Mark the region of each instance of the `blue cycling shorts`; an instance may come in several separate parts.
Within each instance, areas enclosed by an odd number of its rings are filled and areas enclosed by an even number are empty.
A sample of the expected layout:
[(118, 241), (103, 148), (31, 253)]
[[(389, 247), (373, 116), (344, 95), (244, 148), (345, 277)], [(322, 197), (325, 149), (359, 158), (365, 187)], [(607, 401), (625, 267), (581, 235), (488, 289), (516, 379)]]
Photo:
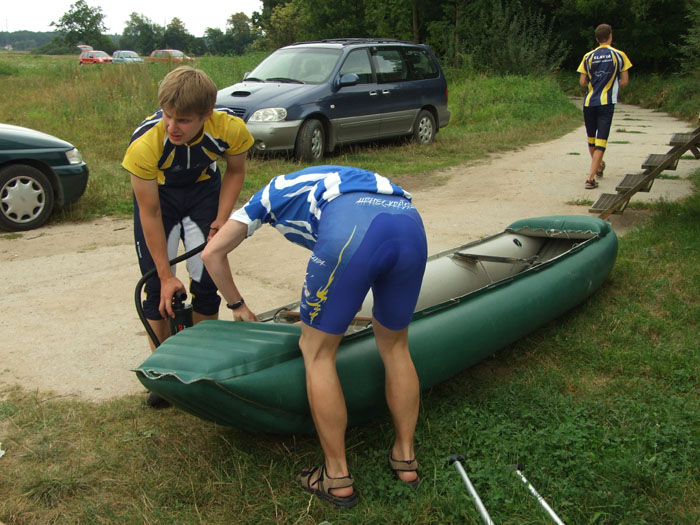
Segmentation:
[(303, 322), (326, 333), (337, 334), (344, 333), (361, 306), (369, 290), (373, 292), (373, 317), (391, 330), (401, 330), (410, 324), (421, 287), (427, 256), (427, 242), (421, 217), (410, 201), (405, 197), (359, 192), (341, 195), (327, 204), (323, 210), (318, 230), (318, 238), (308, 265), (301, 301), (301, 318)]

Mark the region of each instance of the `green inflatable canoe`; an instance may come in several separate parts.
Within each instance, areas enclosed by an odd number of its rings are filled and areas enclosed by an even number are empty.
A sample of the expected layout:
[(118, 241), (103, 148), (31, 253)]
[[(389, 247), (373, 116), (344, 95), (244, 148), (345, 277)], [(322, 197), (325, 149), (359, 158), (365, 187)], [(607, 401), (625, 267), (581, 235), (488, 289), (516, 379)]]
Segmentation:
[[(519, 220), (498, 234), (429, 257), (418, 305), (409, 332), (411, 352), (423, 390), (438, 384), (579, 305), (602, 285), (613, 267), (617, 253), (617, 237), (606, 221), (586, 216), (555, 216)], [(261, 322), (204, 321), (165, 340), (135, 372), (144, 386), (187, 412), (216, 423), (255, 432), (296, 433), (314, 432), (306, 395), (304, 366), (299, 347), (298, 302), (261, 315)], [(371, 328), (371, 292), (338, 350), (337, 367), (346, 398), (350, 425), (359, 424), (385, 411), (383, 366), (376, 349)]]

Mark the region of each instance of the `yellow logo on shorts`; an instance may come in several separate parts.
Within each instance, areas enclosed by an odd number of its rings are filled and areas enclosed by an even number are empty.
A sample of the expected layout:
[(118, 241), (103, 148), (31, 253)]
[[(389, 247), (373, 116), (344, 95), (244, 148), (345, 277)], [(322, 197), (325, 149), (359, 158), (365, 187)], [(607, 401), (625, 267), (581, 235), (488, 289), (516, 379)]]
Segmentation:
[(327, 283), (315, 293), (317, 300), (313, 302), (306, 300), (306, 303), (312, 310), (309, 315), (311, 324), (313, 324), (314, 319), (320, 314), (323, 304), (327, 299), (329, 289), (334, 279), (335, 273), (341, 263), (344, 251), (350, 243), (356, 230), (355, 226), (349, 238), (339, 253), (338, 260), (333, 270), (330, 275)]

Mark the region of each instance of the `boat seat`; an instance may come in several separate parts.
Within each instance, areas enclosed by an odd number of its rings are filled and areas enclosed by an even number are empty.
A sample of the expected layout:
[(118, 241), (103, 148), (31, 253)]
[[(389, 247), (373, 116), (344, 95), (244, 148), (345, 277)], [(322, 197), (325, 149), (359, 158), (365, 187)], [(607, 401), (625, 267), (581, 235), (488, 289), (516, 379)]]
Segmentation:
[(527, 265), (533, 265), (537, 263), (538, 257), (537, 255), (525, 258), (510, 257), (496, 256), (490, 255), (455, 252), (452, 256), (471, 262), (475, 262), (482, 261), (502, 263), (510, 264), (519, 263), (523, 263)]
[(555, 258), (556, 257), (569, 250), (578, 242), (584, 242), (576, 240), (557, 238), (559, 239), (551, 239), (544, 243), (537, 255), (539, 263), (543, 263)]

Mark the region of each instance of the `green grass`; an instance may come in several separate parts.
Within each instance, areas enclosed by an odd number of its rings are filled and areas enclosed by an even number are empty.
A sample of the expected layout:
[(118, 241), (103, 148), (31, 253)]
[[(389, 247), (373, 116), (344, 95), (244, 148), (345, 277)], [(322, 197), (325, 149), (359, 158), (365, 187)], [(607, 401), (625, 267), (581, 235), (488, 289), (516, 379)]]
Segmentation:
[[(0, 402), (0, 434), (6, 455), (0, 459), (0, 521), (13, 524), (100, 523), (316, 524), (324, 520), (334, 523), (480, 523), (459, 474), (444, 462), (452, 452), (465, 455), (464, 466), (496, 524), (551, 523), (508, 464), (525, 464), (525, 475), (566, 523), (691, 524), (700, 521), (700, 407), (700, 349), (696, 341), (700, 325), (700, 237), (696, 234), (700, 211), (700, 193), (681, 203), (661, 203), (648, 223), (622, 237), (617, 263), (603, 287), (581, 306), (479, 364), (423, 394), (416, 443), (424, 483), (416, 493), (394, 482), (386, 465), (386, 452), (391, 440), (391, 423), (387, 416), (348, 431), (349, 462), (361, 494), (361, 504), (351, 511), (335, 511), (296, 488), (295, 471), (319, 460), (319, 448), (313, 436), (279, 436), (247, 433), (206, 423), (176, 409), (147, 410), (140, 395), (97, 404), (6, 388)], [(700, 185), (700, 171), (692, 179)]]
[[(157, 84), (172, 66), (165, 64), (137, 64), (102, 66), (78, 66), (76, 57), (46, 57), (14, 53), (0, 53), (0, 75), (3, 85), (0, 95), (0, 121), (42, 130), (68, 140), (79, 148), (91, 171), (87, 192), (75, 205), (58, 212), (53, 220), (79, 220), (107, 214), (126, 215), (132, 211), (131, 190), (128, 177), (120, 164), (131, 134), (138, 123), (157, 108)], [(561, 92), (557, 83), (552, 78), (488, 77), (467, 77), (459, 71), (449, 71), (451, 124), (438, 133), (436, 142), (428, 147), (419, 147), (401, 140), (393, 140), (341, 148), (325, 160), (329, 163), (366, 166), (390, 177), (410, 190), (442, 182), (439, 170), (481, 158), (490, 152), (506, 150), (557, 137), (581, 125), (580, 114)], [(204, 57), (197, 59), (196, 65), (208, 73), (220, 88), (238, 81), (266, 55), (256, 53), (242, 57)], [(258, 157), (249, 159), (246, 182), (240, 199), (246, 199), (275, 175), (290, 172), (306, 166), (283, 156), (262, 159)]]
[[(523, 463), (526, 476), (566, 523), (689, 524), (700, 522), (700, 396), (696, 385), (700, 372), (700, 350), (697, 343), (700, 314), (700, 236), (700, 193), (683, 202), (654, 204), (651, 220), (622, 238), (617, 262), (606, 284), (581, 306), (492, 357), (423, 394), (416, 443), (423, 484), (417, 493), (395, 483), (385, 463), (392, 427), (388, 416), (348, 431), (349, 462), (361, 494), (361, 504), (351, 511), (334, 511), (297, 489), (294, 472), (321, 459), (315, 437), (250, 434), (204, 422), (178, 410), (153, 411), (144, 407), (142, 395), (96, 404), (6, 386), (0, 393), (0, 480), (0, 521), (9, 524), (109, 523), (122, 524), (163, 523), (252, 524), (383, 523), (432, 524), (481, 522), (458, 474), (444, 462), (451, 453), (463, 453), (465, 468), (496, 523), (516, 524), (552, 522), (507, 465)], [(116, 69), (79, 70), (74, 60), (0, 54), (0, 121), (36, 127), (68, 139), (80, 147), (92, 168), (91, 183), (81, 205), (64, 213), (70, 219), (101, 213), (128, 213), (129, 188), (119, 162), (133, 125), (152, 108), (157, 82), (165, 70), (146, 65), (120, 72)], [(438, 168), (479, 158), (484, 154), (551, 138), (581, 124), (580, 115), (547, 80), (468, 78), (450, 71), (453, 123), (429, 149), (389, 143), (343, 149), (332, 158), (333, 163), (368, 164), (412, 186), (441, 183)], [(278, 158), (249, 162), (249, 186), (297, 164)], [(207, 67), (219, 82), (234, 81), (225, 77), (234, 59), (213, 59)], [(514, 111), (532, 100), (530, 111)], [(700, 172), (692, 180), (700, 186)]]

